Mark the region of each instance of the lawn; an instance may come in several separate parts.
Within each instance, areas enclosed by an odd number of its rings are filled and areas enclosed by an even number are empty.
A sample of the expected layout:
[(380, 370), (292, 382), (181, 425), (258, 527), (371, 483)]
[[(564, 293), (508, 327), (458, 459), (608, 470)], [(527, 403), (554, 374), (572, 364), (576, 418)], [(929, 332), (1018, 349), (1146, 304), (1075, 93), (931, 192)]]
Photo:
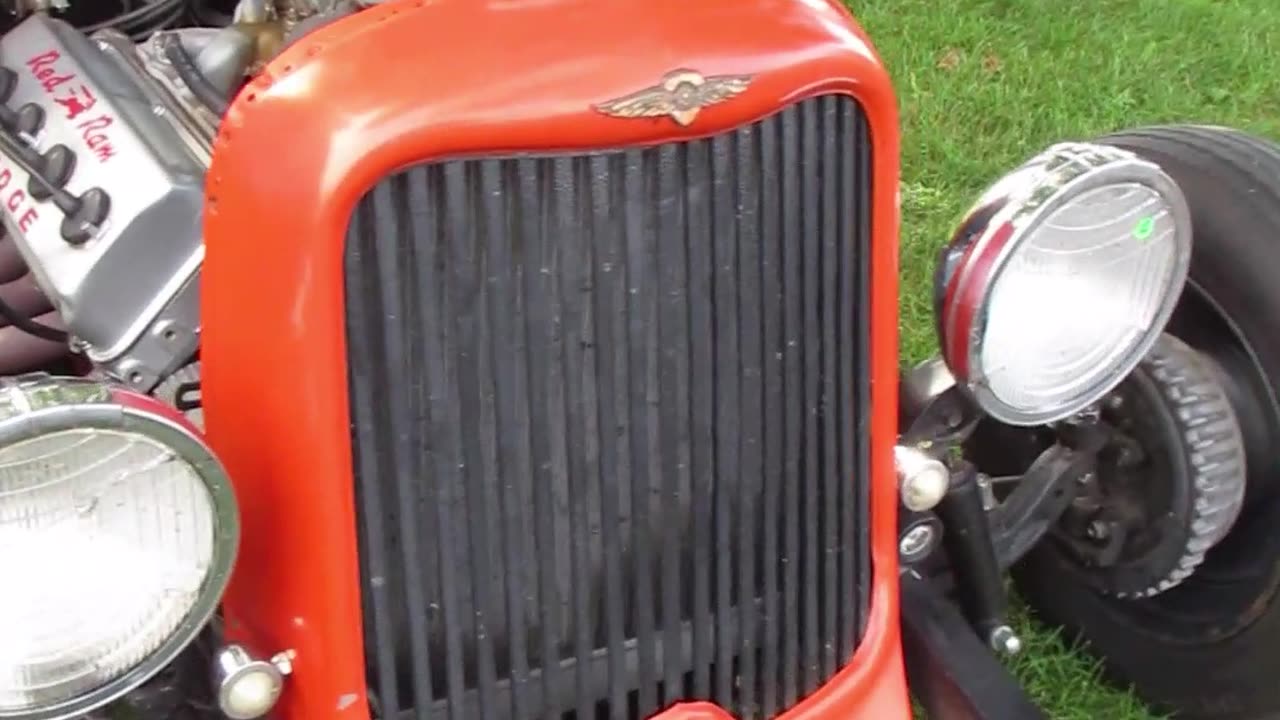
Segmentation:
[[(1280, 2), (1270, 0), (848, 0), (890, 68), (899, 92), (903, 124), (902, 326), (904, 362), (913, 362), (934, 353), (929, 292), (934, 258), (962, 211), (990, 181), (1049, 143), (1062, 138), (1083, 139), (1131, 126), (1172, 122), (1195, 122), (1234, 126), (1280, 139)], [(1023, 619), (1029, 649), (1014, 666), (1053, 719), (1145, 720), (1154, 716), (1128, 695), (1099, 686), (1095, 666), (1086, 655), (1074, 652), (1052, 632)]]

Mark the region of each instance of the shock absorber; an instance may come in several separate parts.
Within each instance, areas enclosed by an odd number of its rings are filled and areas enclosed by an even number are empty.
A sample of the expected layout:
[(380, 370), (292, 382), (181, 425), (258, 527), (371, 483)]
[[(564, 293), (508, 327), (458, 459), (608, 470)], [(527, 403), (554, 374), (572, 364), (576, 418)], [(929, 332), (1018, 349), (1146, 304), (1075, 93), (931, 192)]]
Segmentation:
[(950, 490), (935, 510), (946, 527), (944, 545), (954, 570), (956, 589), (961, 605), (970, 622), (981, 637), (995, 651), (1013, 655), (1021, 650), (1021, 641), (1007, 622), (1008, 602), (975, 468), (970, 463), (962, 463), (952, 476)]

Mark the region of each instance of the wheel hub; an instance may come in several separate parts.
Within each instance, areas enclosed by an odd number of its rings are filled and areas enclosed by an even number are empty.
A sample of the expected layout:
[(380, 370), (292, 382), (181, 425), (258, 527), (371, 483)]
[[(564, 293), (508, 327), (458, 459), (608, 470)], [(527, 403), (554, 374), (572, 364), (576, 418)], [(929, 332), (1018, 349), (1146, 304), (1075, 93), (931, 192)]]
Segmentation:
[(1064, 515), (1057, 538), (1086, 569), (1088, 576), (1098, 590), (1119, 597), (1147, 597), (1166, 591), (1184, 581), (1203, 561), (1206, 552), (1224, 537), (1240, 512), (1245, 484), (1244, 444), (1240, 427), (1210, 361), (1172, 337), (1165, 337), (1148, 359), (1103, 403), (1102, 419), (1112, 430), (1110, 440), (1098, 456), (1097, 471), (1083, 477), (1076, 500)]

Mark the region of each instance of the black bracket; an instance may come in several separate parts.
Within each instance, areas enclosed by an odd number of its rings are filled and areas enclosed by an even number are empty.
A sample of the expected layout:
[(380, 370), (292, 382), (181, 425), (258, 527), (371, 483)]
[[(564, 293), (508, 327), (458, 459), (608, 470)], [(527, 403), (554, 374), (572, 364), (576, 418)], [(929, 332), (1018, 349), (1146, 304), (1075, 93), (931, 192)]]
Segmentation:
[(981, 642), (955, 604), (943, 595), (935, 584), (908, 570), (901, 575), (901, 613), (902, 641), (909, 688), (932, 720), (1047, 720), (1047, 715), (1031, 699), (1022, 686), (986, 645)]
[(940, 459), (953, 447), (961, 445), (972, 433), (983, 414), (976, 404), (955, 382), (942, 359), (936, 357), (900, 374), (899, 393), (899, 444), (913, 446)]
[(202, 408), (201, 384), (200, 380), (196, 380), (179, 384), (175, 392), (175, 407), (180, 411), (185, 412)]
[(1009, 569), (1039, 542), (1057, 522), (1076, 496), (1077, 482), (1095, 468), (1097, 454), (1105, 444), (1108, 436), (1105, 427), (1092, 427), (1078, 433), (1073, 446), (1057, 444), (1044, 451), (1018, 482), (1017, 488), (990, 515), (992, 537), (1001, 569)]

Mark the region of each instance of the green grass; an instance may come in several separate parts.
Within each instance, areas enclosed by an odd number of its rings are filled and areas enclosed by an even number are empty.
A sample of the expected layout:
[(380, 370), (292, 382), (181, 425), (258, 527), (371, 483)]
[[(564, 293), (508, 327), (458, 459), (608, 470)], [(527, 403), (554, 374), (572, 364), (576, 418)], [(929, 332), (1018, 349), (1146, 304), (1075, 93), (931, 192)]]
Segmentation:
[[(1046, 145), (1062, 138), (1084, 139), (1114, 130), (1153, 123), (1194, 122), (1228, 125), (1280, 138), (1280, 3), (1275, 0), (848, 0), (888, 65), (898, 88), (903, 126), (902, 328), (904, 362), (915, 362), (934, 353), (929, 287), (935, 254), (948, 237), (957, 218), (989, 182)], [(1029, 649), (1013, 666), (1053, 719), (1139, 720), (1154, 717), (1128, 695), (1100, 686), (1094, 661), (1023, 616), (1019, 623), (1028, 640)]]

